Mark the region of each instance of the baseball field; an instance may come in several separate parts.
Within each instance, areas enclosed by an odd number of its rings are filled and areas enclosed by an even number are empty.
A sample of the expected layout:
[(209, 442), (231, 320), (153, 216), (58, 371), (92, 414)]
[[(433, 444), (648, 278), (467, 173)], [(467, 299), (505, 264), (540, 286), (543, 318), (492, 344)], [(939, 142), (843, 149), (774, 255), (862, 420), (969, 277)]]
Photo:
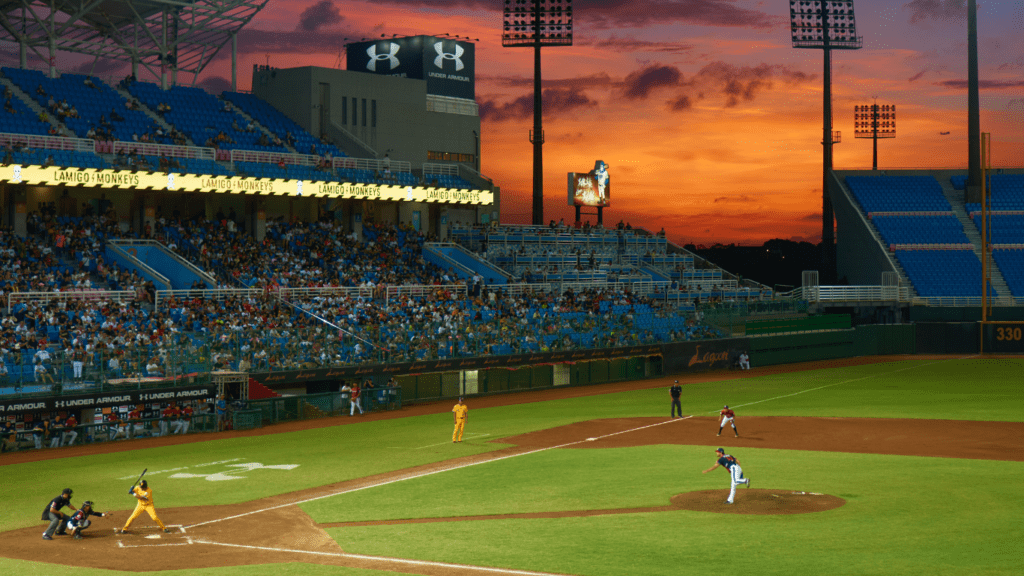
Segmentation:
[[(914, 574), (1015, 575), (1024, 573), (1024, 425), (1023, 358), (914, 357), (867, 358), (681, 377), (684, 418), (669, 419), (669, 386), (676, 377), (468, 399), (469, 418), (463, 443), (452, 443), (452, 402), (414, 405), (396, 412), (291, 423), (250, 431), (141, 440), (0, 455), (0, 572), (22, 576), (74, 573), (80, 576), (146, 571), (164, 574), (254, 575), (407, 573), (433, 575), (682, 575), (724, 571), (741, 574)], [(74, 489), (73, 505), (89, 500), (113, 517), (95, 518), (81, 541), (63, 535), (42, 541), (41, 509), (66, 486)], [(146, 514), (136, 520), (129, 535), (115, 535), (134, 507), (127, 490), (145, 467), (158, 515), (172, 530), (162, 534)], [(738, 488), (734, 505), (723, 504), (730, 486), (726, 471), (700, 472), (714, 465), (718, 446), (737, 457), (753, 486)], [(717, 414), (725, 403), (735, 410), (739, 439), (727, 427), (719, 438)]]

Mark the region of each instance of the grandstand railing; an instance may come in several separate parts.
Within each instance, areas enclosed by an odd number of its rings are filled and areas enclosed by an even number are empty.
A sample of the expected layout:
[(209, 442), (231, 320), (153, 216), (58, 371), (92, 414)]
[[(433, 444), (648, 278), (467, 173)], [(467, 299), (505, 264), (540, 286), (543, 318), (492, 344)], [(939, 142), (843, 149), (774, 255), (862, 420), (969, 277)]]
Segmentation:
[(424, 285), (402, 286), (387, 286), (386, 291), (386, 302), (390, 302), (394, 298), (405, 296), (416, 298), (423, 297), (442, 291), (450, 293), (456, 296), (465, 296), (468, 292), (467, 286), (463, 284), (448, 284), (444, 285)]
[(232, 163), (238, 162), (270, 163), (275, 164), (279, 162), (283, 162), (288, 165), (317, 166), (321, 161), (321, 157), (316, 155), (311, 155), (291, 153), (258, 151), (232, 149), (230, 152), (230, 159)]
[(809, 302), (832, 301), (887, 301), (910, 302), (913, 297), (908, 287), (862, 285), (860, 286), (812, 286), (800, 287), (788, 292), (779, 294), (779, 298), (790, 298), (804, 300)]
[(40, 135), (0, 133), (0, 145), (12, 148), (17, 143), (31, 149), (41, 149), (86, 152), (94, 152), (96, 142), (90, 139), (86, 139)]
[[(349, 157), (334, 157), (333, 164), (333, 168), (349, 169), (372, 170), (384, 172), (384, 161), (381, 159), (357, 158)], [(389, 160), (391, 172), (412, 173), (411, 163), (407, 161), (393, 160)]]
[(217, 289), (199, 289), (157, 290), (154, 299), (154, 309), (160, 309), (161, 305), (166, 305), (166, 301), (172, 298), (181, 300), (196, 299), (223, 299), (231, 297), (257, 297), (266, 292), (266, 290), (259, 288), (221, 288)]
[(441, 163), (423, 163), (422, 168), (423, 174), (438, 174), (459, 176), (459, 168), (457, 164)]
[(37, 301), (86, 300), (122, 302), (135, 300), (138, 292), (127, 290), (121, 291), (99, 290), (70, 290), (58, 292), (15, 292), (7, 294), (7, 313), (10, 314), (14, 305), (19, 302)]
[[(980, 307), (982, 304), (982, 297), (921, 297), (919, 296), (912, 299), (914, 305), (945, 307)], [(989, 305), (997, 307), (1006, 307), (1018, 305), (1018, 301), (1014, 298), (1002, 297), (990, 297), (988, 300)]]
[(338, 296), (356, 298), (373, 298), (375, 295), (375, 289), (371, 287), (352, 287), (330, 286), (322, 286), (318, 287), (279, 287), (271, 290), (271, 294), (283, 299), (287, 299), (291, 297), (304, 298), (308, 298), (320, 296)]
[[(178, 158), (210, 160), (215, 160), (215, 151), (211, 148), (136, 142), (120, 141), (113, 141), (110, 153), (116, 154), (123, 151), (126, 155), (134, 151), (138, 154), (150, 156), (164, 156)], [(98, 154), (102, 152), (97, 150)]]

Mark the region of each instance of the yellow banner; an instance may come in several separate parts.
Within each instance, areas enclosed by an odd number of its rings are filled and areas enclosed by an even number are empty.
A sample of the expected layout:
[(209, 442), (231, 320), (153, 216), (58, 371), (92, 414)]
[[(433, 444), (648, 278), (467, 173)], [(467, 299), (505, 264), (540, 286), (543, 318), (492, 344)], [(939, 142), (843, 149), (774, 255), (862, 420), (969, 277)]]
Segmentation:
[(494, 201), (492, 192), (484, 190), (436, 188), (430, 187), (291, 180), (234, 176), (218, 176), (137, 172), (122, 170), (11, 165), (0, 167), (0, 181), (36, 185), (53, 186), (57, 185), (161, 190), (191, 192), (219, 192), (272, 195), (367, 199), (376, 200), (491, 205)]

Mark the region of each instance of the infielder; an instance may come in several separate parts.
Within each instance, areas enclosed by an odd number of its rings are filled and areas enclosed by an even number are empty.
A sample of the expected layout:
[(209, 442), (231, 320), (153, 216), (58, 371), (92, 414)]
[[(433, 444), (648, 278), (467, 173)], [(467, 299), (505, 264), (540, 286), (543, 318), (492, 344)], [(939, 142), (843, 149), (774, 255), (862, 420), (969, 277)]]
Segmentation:
[(142, 480), (138, 486), (130, 490), (129, 494), (138, 500), (136, 507), (132, 514), (128, 519), (123, 528), (117, 532), (125, 534), (133, 521), (145, 511), (160, 527), (165, 533), (169, 533), (170, 529), (166, 527), (157, 515), (152, 497), (152, 490), (149, 488), (146, 480)]
[(468, 406), (465, 405), (462, 397), (460, 397), (457, 404), (452, 409), (455, 427), (454, 427), (452, 439), (453, 443), (462, 442), (462, 437), (465, 425), (468, 419)]
[(725, 454), (723, 448), (719, 448), (715, 451), (718, 458), (714, 466), (701, 472), (705, 474), (720, 466), (725, 467), (730, 474), (731, 486), (729, 496), (725, 503), (733, 505), (737, 484), (744, 484), (750, 487), (750, 478), (744, 478), (742, 469), (737, 459), (731, 455)]
[(680, 400), (682, 390), (678, 380), (674, 380), (674, 384), (670, 389), (670, 395), (672, 399), (671, 408), (671, 413), (670, 418), (675, 418), (677, 408), (679, 417), (682, 417), (682, 412)]
[(68, 521), (67, 525), (70, 533), (74, 539), (83, 539), (82, 531), (90, 526), (91, 522), (88, 518), (90, 515), (103, 517), (111, 514), (93, 511), (93, 503), (90, 501), (85, 501), (80, 509), (73, 514)]
[(727, 404), (720, 412), (722, 419), (719, 430), (717, 435), (720, 436), (723, 429), (726, 424), (731, 424), (735, 437), (739, 437), (734, 420), (735, 416), (734, 412), (730, 409)]

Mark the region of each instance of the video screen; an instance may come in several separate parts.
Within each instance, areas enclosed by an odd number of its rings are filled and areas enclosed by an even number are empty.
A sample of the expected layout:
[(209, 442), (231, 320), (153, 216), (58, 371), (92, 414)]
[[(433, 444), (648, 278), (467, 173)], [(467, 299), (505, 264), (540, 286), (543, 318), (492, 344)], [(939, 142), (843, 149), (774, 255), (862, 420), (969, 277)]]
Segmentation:
[(610, 179), (608, 170), (609, 166), (599, 159), (595, 164), (594, 169), (588, 172), (568, 172), (568, 199), (569, 205), (578, 206), (605, 207), (610, 205)]

